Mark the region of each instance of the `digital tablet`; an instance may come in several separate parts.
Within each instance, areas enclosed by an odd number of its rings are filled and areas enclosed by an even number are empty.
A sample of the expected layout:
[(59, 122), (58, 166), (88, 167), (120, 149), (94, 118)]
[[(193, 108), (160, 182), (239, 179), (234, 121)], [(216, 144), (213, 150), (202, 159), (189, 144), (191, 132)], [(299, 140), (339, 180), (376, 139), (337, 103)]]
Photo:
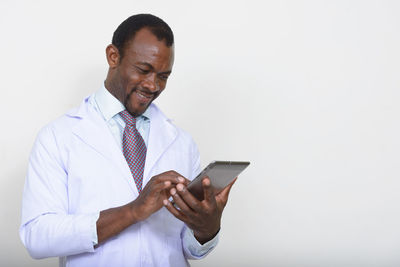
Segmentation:
[(207, 176), (210, 178), (211, 184), (215, 189), (215, 194), (218, 194), (220, 192), (242, 172), (245, 168), (249, 166), (250, 162), (228, 161), (213, 161), (192, 181), (188, 184), (187, 188), (198, 200), (202, 201), (204, 198), (204, 194), (202, 184), (202, 179)]

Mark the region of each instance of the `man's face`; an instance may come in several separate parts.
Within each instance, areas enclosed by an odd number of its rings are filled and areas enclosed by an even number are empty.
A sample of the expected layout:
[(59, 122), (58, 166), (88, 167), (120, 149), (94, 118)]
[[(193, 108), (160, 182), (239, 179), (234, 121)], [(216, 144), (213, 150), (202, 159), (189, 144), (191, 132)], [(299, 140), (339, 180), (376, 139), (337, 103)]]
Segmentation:
[(132, 115), (137, 116), (141, 115), (155, 98), (157, 98), (164, 89), (172, 69), (174, 57), (174, 50), (173, 46), (167, 47), (163, 41), (159, 41), (148, 29), (144, 28), (136, 33), (134, 38), (125, 46), (122, 61), (119, 56), (119, 53), (113, 54), (109, 51), (116, 47), (110, 46), (107, 49), (107, 57), (110, 67), (109, 73), (106, 82), (106, 86), (109, 91), (123, 103), (126, 108)]

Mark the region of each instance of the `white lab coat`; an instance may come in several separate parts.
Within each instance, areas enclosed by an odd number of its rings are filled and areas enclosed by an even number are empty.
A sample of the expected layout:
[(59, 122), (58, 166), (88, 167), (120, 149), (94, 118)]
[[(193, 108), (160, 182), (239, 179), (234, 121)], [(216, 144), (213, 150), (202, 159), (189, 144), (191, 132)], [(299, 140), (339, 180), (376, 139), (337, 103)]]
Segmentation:
[[(187, 266), (187, 258), (194, 258), (182, 241), (183, 232), (188, 230), (184, 224), (175, 218), (164, 208), (155, 213), (143, 222), (132, 225), (94, 250), (93, 245), (93, 214), (102, 210), (123, 205), (133, 200), (139, 195), (128, 166), (121, 150), (116, 143), (105, 122), (89, 103), (87, 97), (80, 107), (71, 111), (42, 129), (39, 134), (31, 153), (23, 198), (22, 221), (19, 235), (32, 257), (38, 258), (60, 256), (60, 266)], [(191, 180), (200, 170), (199, 154), (196, 145), (188, 134), (172, 124), (153, 103), (151, 107), (150, 130), (144, 174), (144, 185), (155, 175), (170, 170), (174, 170)]]

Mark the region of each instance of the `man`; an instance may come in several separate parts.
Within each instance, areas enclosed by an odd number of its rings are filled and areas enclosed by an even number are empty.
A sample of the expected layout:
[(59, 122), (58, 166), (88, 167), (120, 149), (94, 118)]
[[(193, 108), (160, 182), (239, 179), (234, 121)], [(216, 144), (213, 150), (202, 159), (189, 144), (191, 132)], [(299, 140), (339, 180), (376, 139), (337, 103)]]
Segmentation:
[[(199, 173), (200, 162), (197, 148), (189, 135), (174, 125), (152, 102), (164, 89), (173, 66), (174, 52), (172, 31), (166, 23), (153, 15), (142, 14), (130, 17), (121, 24), (114, 33), (112, 43), (105, 49), (109, 68), (104, 87), (83, 101), (80, 107), (67, 113), (41, 130), (31, 153), (23, 199), (22, 219), (20, 234), (23, 243), (33, 258), (60, 257), (60, 266), (187, 266), (187, 259), (198, 259), (204, 257), (216, 245), (222, 212), (228, 198), (232, 183), (215, 196), (208, 178), (203, 180), (205, 199), (200, 202), (185, 189), (189, 179), (193, 179)], [(171, 197), (176, 205), (170, 202)]]

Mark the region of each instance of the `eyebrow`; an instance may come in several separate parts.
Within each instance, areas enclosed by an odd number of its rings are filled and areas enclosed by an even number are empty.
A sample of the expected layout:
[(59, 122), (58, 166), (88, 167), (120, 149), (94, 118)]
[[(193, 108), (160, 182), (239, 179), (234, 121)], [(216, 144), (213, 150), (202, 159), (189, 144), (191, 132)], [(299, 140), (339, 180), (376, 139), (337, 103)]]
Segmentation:
[[(149, 68), (153, 70), (154, 70), (154, 67), (150, 64), (146, 62), (138, 62), (138, 64), (147, 66)], [(169, 74), (173, 71), (170, 70), (168, 71), (156, 73), (159, 74)]]

